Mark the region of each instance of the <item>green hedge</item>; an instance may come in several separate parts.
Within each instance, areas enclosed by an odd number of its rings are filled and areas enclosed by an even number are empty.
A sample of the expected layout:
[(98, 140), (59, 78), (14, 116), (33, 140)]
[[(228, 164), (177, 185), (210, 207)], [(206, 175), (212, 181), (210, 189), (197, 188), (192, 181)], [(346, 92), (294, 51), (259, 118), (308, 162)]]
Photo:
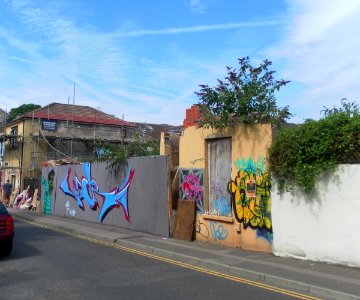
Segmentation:
[(324, 109), (324, 117), (319, 120), (307, 120), (305, 123), (292, 128), (280, 128), (278, 135), (270, 147), (268, 154), (269, 169), (279, 184), (280, 193), (286, 190), (291, 190), (294, 186), (298, 186), (308, 193), (314, 189), (321, 174), (325, 171), (334, 171), (336, 165), (344, 163), (360, 163), (360, 117), (358, 105), (354, 103), (347, 103), (342, 100), (342, 108)]

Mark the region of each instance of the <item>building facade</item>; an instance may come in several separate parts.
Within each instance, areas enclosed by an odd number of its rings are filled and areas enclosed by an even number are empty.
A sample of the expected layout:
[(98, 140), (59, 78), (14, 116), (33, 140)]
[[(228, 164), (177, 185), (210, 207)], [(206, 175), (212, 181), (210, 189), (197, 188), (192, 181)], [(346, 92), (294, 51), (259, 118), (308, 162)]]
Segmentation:
[(1, 163), (1, 180), (2, 184), (9, 179), (15, 189), (21, 189), (34, 181), (38, 188), (41, 177), (41, 170), (40, 163), (51, 160), (76, 161), (80, 162), (92, 160), (96, 158), (101, 148), (101, 143), (123, 143), (131, 140), (135, 129), (133, 124), (102, 112), (88, 106), (71, 105), (58, 103), (53, 103), (18, 117), (5, 124), (0, 137), (2, 150)]
[(273, 130), (271, 124), (261, 124), (249, 126), (239, 125), (219, 131), (198, 127), (199, 109), (196, 105), (186, 111), (186, 118), (184, 122), (184, 132), (179, 141), (179, 199), (195, 201), (196, 211), (194, 231), (195, 239), (204, 242), (218, 244), (229, 247), (236, 247), (265, 252), (272, 252), (273, 235), (271, 209), (271, 182), (266, 163), (267, 150), (271, 144), (273, 136)]

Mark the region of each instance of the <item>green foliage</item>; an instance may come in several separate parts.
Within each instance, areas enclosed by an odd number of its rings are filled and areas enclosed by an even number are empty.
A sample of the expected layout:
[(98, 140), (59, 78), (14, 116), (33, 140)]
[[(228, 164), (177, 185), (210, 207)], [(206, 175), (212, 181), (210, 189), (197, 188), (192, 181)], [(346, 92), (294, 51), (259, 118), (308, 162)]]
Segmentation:
[(254, 67), (250, 64), (249, 57), (238, 59), (239, 63), (239, 69), (227, 67), (227, 76), (224, 81), (218, 79), (218, 85), (212, 88), (207, 85), (200, 85), (201, 89), (200, 92), (195, 92), (200, 99), (201, 118), (198, 126), (207, 128), (222, 129), (240, 124), (272, 123), (275, 124), (282, 123), (291, 116), (288, 107), (278, 108), (276, 104), (275, 92), (278, 91), (290, 81), (281, 80), (274, 80), (273, 74), (276, 72), (268, 70), (272, 63), (265, 59), (258, 67)]
[(348, 103), (343, 99), (341, 108), (323, 109), (324, 117), (318, 121), (308, 120), (303, 124), (293, 128), (284, 128), (280, 129), (279, 135), (272, 144), (269, 150), (268, 155), (269, 169), (271, 173), (278, 181), (280, 191), (290, 190), (296, 185), (300, 187), (307, 193), (311, 192), (315, 187), (318, 179), (323, 172), (328, 171), (334, 171), (336, 165), (343, 163), (360, 163), (360, 157), (359, 153), (360, 147), (360, 118), (359, 107), (354, 103)]
[(158, 139), (148, 139), (144, 137), (142, 133), (138, 132), (134, 135), (134, 140), (130, 142), (114, 145), (116, 144), (102, 144), (97, 147), (102, 150), (97, 161), (103, 161), (107, 162), (110, 169), (115, 170), (122, 165), (126, 165), (129, 158), (139, 156), (146, 156), (159, 155), (160, 151), (160, 143)]
[(36, 109), (41, 108), (41, 106), (36, 104), (24, 104), (22, 105), (18, 106), (20, 107), (12, 108), (9, 112), (7, 118), (8, 120), (12, 120), (16, 118), (18, 116), (31, 112)]

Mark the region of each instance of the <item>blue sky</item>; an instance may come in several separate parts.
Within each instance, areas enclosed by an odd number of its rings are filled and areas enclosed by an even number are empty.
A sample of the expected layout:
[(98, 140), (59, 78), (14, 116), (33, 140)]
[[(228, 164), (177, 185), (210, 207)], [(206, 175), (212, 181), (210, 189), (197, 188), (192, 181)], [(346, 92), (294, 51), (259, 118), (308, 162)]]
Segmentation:
[(199, 90), (198, 84), (216, 85), (216, 78), (224, 79), (226, 66), (236, 67), (238, 58), (249, 56), (254, 66), (265, 59), (271, 59), (277, 77), (292, 81), (277, 94), (279, 106), (289, 105), (294, 116), (291, 121), (300, 122), (307, 118), (319, 118), (323, 106), (339, 105), (342, 98), (360, 102), (360, 0), (334, 1), (294, 0), (290, 1), (270, 0), (140, 0), (136, 1), (110, 0), (96, 1), (74, 0), (0, 0), (0, 107), (7, 110), (25, 103), (36, 103), (43, 106), (52, 102), (66, 103), (73, 100), (73, 86), (75, 81), (75, 104), (88, 105), (129, 121), (181, 125), (185, 115), (185, 109), (199, 101), (194, 92)]

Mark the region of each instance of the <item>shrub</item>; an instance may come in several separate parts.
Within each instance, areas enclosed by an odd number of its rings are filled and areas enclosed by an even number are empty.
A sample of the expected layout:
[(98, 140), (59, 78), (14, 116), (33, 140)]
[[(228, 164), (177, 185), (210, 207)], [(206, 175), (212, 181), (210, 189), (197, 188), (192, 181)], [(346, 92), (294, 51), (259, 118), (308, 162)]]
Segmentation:
[(291, 190), (294, 186), (298, 186), (308, 193), (315, 188), (316, 182), (324, 171), (334, 171), (337, 165), (343, 163), (360, 163), (360, 117), (358, 104), (352, 103), (348, 103), (343, 99), (341, 108), (323, 109), (324, 117), (317, 121), (313, 120), (306, 120), (304, 124), (291, 128), (280, 128), (279, 135), (274, 141), (269, 149), (268, 155), (269, 169), (271, 173), (276, 179), (279, 185), (280, 192), (287, 190)]

